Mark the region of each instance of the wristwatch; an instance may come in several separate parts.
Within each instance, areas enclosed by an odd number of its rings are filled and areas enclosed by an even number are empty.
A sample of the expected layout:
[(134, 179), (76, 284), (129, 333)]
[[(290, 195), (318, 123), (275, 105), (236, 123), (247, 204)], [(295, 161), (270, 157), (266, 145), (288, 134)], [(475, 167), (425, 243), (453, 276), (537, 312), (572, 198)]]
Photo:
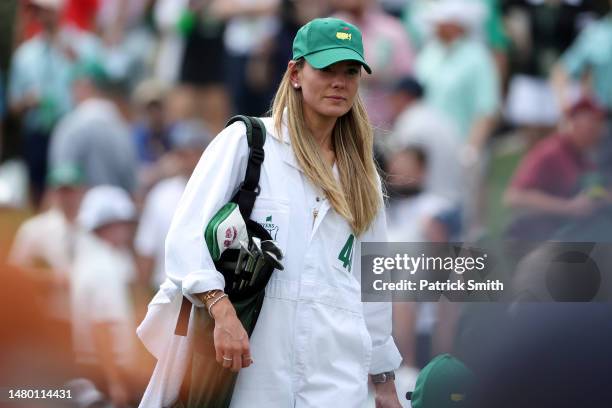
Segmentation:
[(374, 374), (370, 376), (372, 381), (372, 383), (377, 384), (386, 383), (386, 382), (395, 380), (395, 375), (394, 371), (388, 371), (390, 372), (385, 372), (378, 374)]

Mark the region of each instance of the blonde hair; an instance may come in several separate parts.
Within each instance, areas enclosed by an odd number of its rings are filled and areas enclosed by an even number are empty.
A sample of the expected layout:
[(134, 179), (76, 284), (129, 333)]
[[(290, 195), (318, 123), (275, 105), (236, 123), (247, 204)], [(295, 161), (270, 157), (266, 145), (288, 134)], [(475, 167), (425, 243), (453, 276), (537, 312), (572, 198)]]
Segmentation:
[[(373, 132), (363, 103), (357, 94), (349, 112), (337, 119), (332, 134), (332, 142), (335, 153), (340, 182), (336, 181), (331, 168), (325, 161), (320, 152), (318, 144), (306, 125), (303, 110), (303, 100), (300, 92), (292, 87), (290, 79), (291, 71), (288, 67), (275, 96), (271, 111), (277, 133), (282, 136), (283, 114), (287, 109), (287, 124), (292, 146), (298, 164), (312, 183), (323, 190), (335, 211), (347, 220), (356, 235), (360, 235), (369, 228), (381, 207), (380, 184), (376, 165), (373, 158)], [(304, 60), (300, 58), (296, 65), (299, 70), (303, 66)]]

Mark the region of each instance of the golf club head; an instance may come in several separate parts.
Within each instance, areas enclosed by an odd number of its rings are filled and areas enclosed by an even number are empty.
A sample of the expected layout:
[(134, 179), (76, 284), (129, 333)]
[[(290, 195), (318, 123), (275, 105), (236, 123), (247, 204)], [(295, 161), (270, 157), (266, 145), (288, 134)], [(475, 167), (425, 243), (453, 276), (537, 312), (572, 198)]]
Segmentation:
[(276, 269), (280, 270), (284, 270), (284, 268), (282, 264), (275, 254), (272, 252), (266, 251), (265, 250), (264, 255), (265, 256), (267, 261)]
[(276, 256), (278, 260), (283, 259), (284, 255), (277, 242), (273, 240), (267, 240), (261, 242), (262, 250), (274, 253)]
[(254, 256), (253, 255), (249, 249), (249, 245), (248, 242), (242, 240), (240, 241), (239, 241), (241, 253), (243, 251), (250, 257)]
[(252, 237), (251, 240), (251, 251), (259, 255), (263, 255), (261, 243), (261, 239), (260, 239), (256, 237)]

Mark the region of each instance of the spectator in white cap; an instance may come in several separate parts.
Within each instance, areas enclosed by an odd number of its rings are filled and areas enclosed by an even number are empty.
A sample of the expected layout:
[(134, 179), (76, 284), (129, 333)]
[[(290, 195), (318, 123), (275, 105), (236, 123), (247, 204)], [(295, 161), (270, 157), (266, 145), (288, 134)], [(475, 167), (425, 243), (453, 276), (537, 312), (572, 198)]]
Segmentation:
[(165, 249), (165, 240), (176, 208), (191, 174), (208, 143), (212, 140), (212, 136), (198, 121), (178, 123), (173, 129), (169, 139), (173, 150), (166, 156), (176, 164), (178, 174), (158, 182), (151, 190), (146, 197), (135, 240), (135, 248), (138, 256), (139, 276), (143, 285), (157, 288), (165, 279), (164, 261)]
[(41, 32), (18, 47), (11, 59), (11, 68), (8, 83), (8, 103), (10, 111), (22, 119), (21, 137), (23, 153), (28, 168), (34, 204), (38, 204), (42, 196), (47, 170), (47, 153), (50, 134), (58, 120), (72, 108), (71, 82), (72, 69), (77, 62), (93, 57), (99, 49), (97, 40), (92, 36), (73, 27), (59, 24), (64, 0), (30, 0), (29, 4), (42, 28)]
[(494, 130), (500, 103), (500, 78), (492, 55), (483, 42), (473, 35), (472, 31), (477, 28), (484, 17), (484, 10), (479, 2), (464, 0), (442, 0), (432, 5), (426, 17), (436, 33), (424, 47), (417, 60), (416, 73), (418, 79), (427, 91), (425, 100), (441, 112), (447, 115), (457, 127), (461, 146), (459, 158), (467, 168), (466, 181), (473, 181), (465, 187), (466, 197), (467, 222), (472, 234), (481, 233), (482, 221), (481, 216), (484, 199), (481, 184), (484, 171), (484, 152), (489, 138)]
[(130, 252), (136, 209), (128, 194), (120, 188), (111, 186), (99, 186), (91, 189), (84, 197), (77, 220), (86, 232), (79, 239), (72, 279), (71, 292), (74, 346), (77, 366), (82, 377), (92, 380), (110, 399), (115, 407), (123, 407), (136, 400), (134, 380), (134, 362), (135, 331), (129, 286), (135, 275), (134, 263)]
[(479, 3), (465, 0), (442, 0), (432, 5), (425, 17), (436, 35), (425, 45), (417, 61), (417, 76), (427, 91), (426, 99), (451, 117), (459, 128), (462, 138), (476, 149), (481, 149), (492, 130), (492, 117), (498, 112), (500, 87), (499, 80), (492, 56), (483, 43), (470, 33), (479, 26), (485, 13)]

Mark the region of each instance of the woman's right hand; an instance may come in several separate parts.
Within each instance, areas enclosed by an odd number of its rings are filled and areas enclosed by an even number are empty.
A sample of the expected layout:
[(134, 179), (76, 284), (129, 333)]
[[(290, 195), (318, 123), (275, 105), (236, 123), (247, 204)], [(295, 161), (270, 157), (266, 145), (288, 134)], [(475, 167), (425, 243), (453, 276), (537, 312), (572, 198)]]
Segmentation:
[(214, 336), (214, 343), (216, 354), (216, 361), (224, 367), (230, 369), (234, 372), (238, 372), (241, 368), (245, 368), (251, 365), (253, 361), (250, 354), (249, 338), (247, 333), (237, 316), (234, 307), (226, 297), (213, 306), (211, 312), (215, 321)]

